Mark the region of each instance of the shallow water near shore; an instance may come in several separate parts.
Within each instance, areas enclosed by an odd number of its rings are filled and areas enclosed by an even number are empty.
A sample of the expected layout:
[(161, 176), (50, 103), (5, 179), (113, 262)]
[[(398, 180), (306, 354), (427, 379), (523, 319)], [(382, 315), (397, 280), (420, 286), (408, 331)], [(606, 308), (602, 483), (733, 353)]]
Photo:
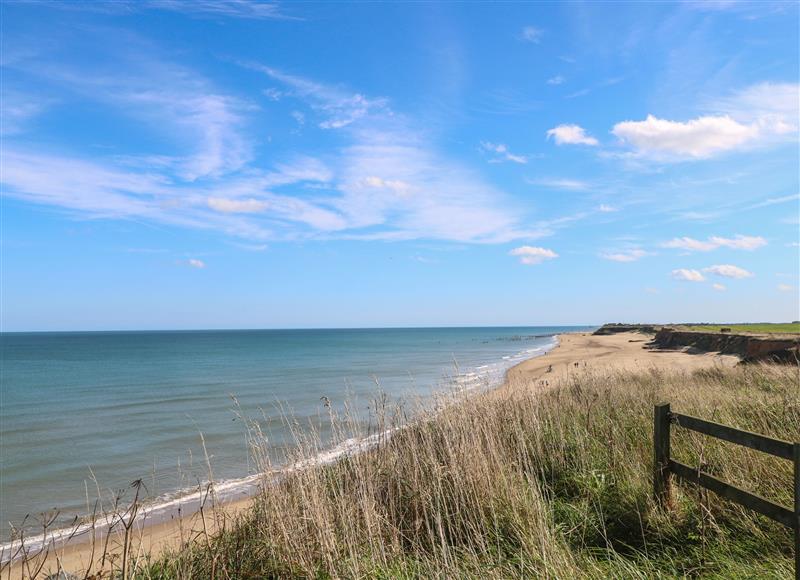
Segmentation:
[[(457, 328), (153, 332), (9, 333), (2, 335), (2, 370), (0, 514), (3, 538), (28, 515), (57, 509), (56, 526), (65, 525), (92, 508), (98, 487), (105, 498), (141, 477), (149, 500), (168, 498), (208, 478), (207, 451), (215, 480), (234, 483), (256, 472), (239, 413), (259, 418), (270, 434), (270, 453), (278, 461), (293, 439), (283, 424), (282, 413), (288, 413), (301, 424), (317, 423), (324, 441), (327, 436), (325, 401), (339, 409), (348, 400), (360, 415), (379, 391), (396, 401), (428, 396), (446, 389), (483, 389), (499, 385), (508, 367), (552, 348), (555, 334), (584, 327), (521, 327), (517, 328)], [(28, 526), (35, 530), (35, 519), (29, 519)]]

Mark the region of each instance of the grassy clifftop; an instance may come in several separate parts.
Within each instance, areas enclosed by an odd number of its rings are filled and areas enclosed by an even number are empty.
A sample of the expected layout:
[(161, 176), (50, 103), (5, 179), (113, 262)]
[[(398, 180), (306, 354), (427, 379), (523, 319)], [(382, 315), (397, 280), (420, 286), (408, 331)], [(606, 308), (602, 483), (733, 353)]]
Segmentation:
[(679, 326), (679, 328), (684, 328), (690, 330), (712, 332), (722, 332), (723, 328), (731, 332), (739, 332), (765, 334), (800, 334), (800, 323), (792, 323), (762, 323), (742, 324), (720, 325), (708, 325), (704, 324)]
[[(471, 577), (630, 578), (681, 577), (750, 578), (792, 577), (792, 535), (787, 528), (692, 487), (679, 487), (673, 512), (657, 509), (651, 498), (652, 444), (652, 408), (657, 401), (670, 401), (673, 409), (788, 440), (800, 440), (800, 404), (796, 367), (756, 365), (694, 373), (585, 374), (543, 392), (522, 383), (463, 401), (402, 430), (375, 449), (328, 466), (295, 472), (278, 485), (265, 487), (251, 510), (225, 523), (225, 532), (194, 542), (155, 561), (136, 561), (136, 576), (142, 578), (320, 578)], [(688, 464), (702, 463), (720, 478), (786, 505), (792, 505), (790, 463), (705, 437), (675, 431), (672, 453)], [(315, 441), (304, 441), (309, 455), (317, 451)]]

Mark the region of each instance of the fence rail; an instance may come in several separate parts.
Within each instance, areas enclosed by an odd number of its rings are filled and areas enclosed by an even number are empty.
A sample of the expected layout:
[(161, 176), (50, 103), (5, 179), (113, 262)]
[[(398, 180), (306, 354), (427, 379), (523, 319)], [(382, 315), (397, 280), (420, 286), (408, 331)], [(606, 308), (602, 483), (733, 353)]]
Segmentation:
[[(654, 496), (665, 508), (672, 505), (672, 483), (673, 475), (684, 481), (703, 487), (772, 519), (794, 530), (795, 564), (795, 579), (800, 580), (800, 443), (791, 443), (723, 425), (687, 415), (671, 412), (669, 402), (655, 405), (654, 412)], [(794, 465), (794, 505), (791, 509), (734, 486), (702, 471), (700, 467), (694, 468), (674, 460), (670, 457), (670, 434), (672, 424), (677, 426), (792, 461)]]

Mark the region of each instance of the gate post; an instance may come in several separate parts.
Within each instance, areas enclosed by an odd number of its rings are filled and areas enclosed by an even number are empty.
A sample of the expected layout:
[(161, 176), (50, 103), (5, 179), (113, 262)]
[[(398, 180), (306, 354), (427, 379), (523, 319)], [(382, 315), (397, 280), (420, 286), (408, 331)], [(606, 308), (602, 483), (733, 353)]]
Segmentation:
[(795, 579), (800, 580), (800, 443), (793, 443), (793, 450), (794, 478), (794, 516), (793, 520), (794, 534)]
[(669, 507), (671, 503), (671, 475), (669, 470), (670, 450), (670, 403), (661, 403), (654, 406), (654, 495), (657, 502), (663, 507)]

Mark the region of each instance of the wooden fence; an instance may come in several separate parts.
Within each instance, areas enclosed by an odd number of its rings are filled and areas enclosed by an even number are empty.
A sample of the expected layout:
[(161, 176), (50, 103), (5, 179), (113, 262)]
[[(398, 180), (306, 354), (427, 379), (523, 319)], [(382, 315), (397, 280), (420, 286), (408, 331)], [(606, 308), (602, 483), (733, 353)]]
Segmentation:
[[(800, 580), (800, 443), (791, 443), (719, 424), (690, 416), (671, 412), (669, 403), (655, 405), (654, 414), (654, 495), (663, 506), (670, 506), (672, 493), (671, 483), (673, 474), (684, 481), (701, 486), (774, 520), (794, 530), (795, 558), (795, 579)], [(776, 456), (794, 462), (794, 507), (790, 509), (759, 496), (733, 486), (697, 468), (691, 467), (672, 459), (670, 455), (670, 431), (673, 424), (677, 426)]]

